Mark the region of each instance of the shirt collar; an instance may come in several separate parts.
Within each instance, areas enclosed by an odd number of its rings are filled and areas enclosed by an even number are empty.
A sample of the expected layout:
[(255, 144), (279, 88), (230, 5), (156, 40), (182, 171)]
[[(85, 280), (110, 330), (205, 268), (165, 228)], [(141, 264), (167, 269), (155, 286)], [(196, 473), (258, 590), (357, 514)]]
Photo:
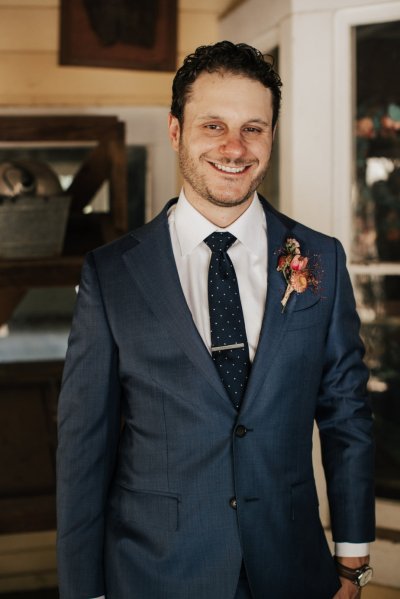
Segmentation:
[(224, 228), (220, 228), (208, 220), (193, 207), (186, 198), (182, 189), (177, 203), (175, 206), (174, 215), (175, 227), (181, 251), (182, 256), (189, 254), (208, 236), (216, 231), (222, 231), (229, 232), (233, 235), (253, 254), (258, 255), (262, 252), (261, 236), (266, 234), (266, 221), (264, 211), (258, 197), (257, 193), (254, 194), (253, 201), (244, 213), (233, 223), (228, 227)]

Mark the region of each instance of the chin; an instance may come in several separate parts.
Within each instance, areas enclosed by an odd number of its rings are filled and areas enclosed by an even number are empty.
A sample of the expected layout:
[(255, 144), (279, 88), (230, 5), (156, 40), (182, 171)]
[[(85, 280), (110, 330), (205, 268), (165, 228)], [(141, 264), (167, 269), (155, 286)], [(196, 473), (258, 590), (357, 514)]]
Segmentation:
[(253, 189), (248, 190), (241, 193), (232, 193), (227, 194), (225, 189), (220, 192), (219, 194), (217, 190), (213, 191), (208, 189), (208, 195), (207, 199), (213, 204), (218, 206), (227, 207), (232, 207), (241, 205), (248, 201), (252, 197), (254, 193)]
[(217, 206), (224, 207), (233, 207), (241, 205), (248, 201), (254, 191), (250, 194), (240, 198), (234, 198), (230, 197), (228, 198), (224, 198), (212, 196), (208, 196), (208, 201)]

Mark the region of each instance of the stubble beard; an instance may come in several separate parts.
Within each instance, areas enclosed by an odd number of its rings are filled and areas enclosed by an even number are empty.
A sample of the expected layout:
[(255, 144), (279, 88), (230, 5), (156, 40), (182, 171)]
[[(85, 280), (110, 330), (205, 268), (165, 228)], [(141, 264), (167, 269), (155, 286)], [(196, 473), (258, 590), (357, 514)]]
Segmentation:
[[(200, 197), (214, 205), (220, 207), (233, 207), (242, 205), (250, 199), (263, 180), (268, 170), (268, 163), (256, 178), (251, 181), (248, 189), (243, 196), (232, 199), (217, 197), (207, 185), (203, 176), (197, 172), (197, 167), (193, 159), (189, 154), (184, 144), (181, 141), (179, 151), (179, 163), (181, 172), (183, 177)], [(224, 164), (237, 167), (244, 165), (242, 161), (231, 161)]]

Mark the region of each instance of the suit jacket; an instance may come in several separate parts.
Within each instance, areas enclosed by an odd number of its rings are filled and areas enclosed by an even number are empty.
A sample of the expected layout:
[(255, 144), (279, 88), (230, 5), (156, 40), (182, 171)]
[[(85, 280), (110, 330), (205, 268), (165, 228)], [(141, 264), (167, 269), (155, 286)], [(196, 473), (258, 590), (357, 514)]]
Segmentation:
[[(268, 287), (265, 313), (259, 343), (240, 412), (233, 406), (195, 326), (181, 288), (170, 241), (166, 208), (157, 218), (140, 229), (89, 254), (84, 265), (68, 348), (59, 407), (58, 488), (58, 551), (60, 595), (62, 599), (86, 599), (106, 593), (107, 599), (233, 599), (243, 559), (254, 599), (331, 599), (340, 585), (319, 518), (317, 497), (312, 464), (312, 436), (314, 419), (319, 427), (335, 541), (364, 542), (374, 539), (371, 415), (365, 392), (367, 376), (352, 290), (340, 242), (282, 216), (262, 199), (268, 225)], [(280, 303), (286, 286), (282, 275), (276, 270), (277, 254), (288, 236), (299, 240), (303, 255), (318, 255), (321, 282), (317, 292), (292, 293), (284, 313)]]

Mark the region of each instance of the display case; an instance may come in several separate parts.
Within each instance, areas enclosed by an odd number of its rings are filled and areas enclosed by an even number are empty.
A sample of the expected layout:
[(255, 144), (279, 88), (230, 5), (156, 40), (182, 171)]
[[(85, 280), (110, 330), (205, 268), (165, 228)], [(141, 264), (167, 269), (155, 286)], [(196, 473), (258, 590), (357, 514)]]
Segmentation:
[(54, 530), (55, 526), (55, 464), (57, 399), (60, 387), (65, 351), (75, 297), (75, 287), (79, 282), (84, 255), (89, 251), (123, 234), (128, 227), (127, 185), (128, 181), (124, 123), (114, 116), (0, 116), (0, 154), (3, 160), (32, 154), (48, 161), (75, 165), (71, 173), (69, 167), (64, 174), (65, 194), (72, 199), (62, 254), (52, 257), (27, 257), (15, 259), (0, 259), (0, 326), (0, 424), (1, 466), (2, 476), (0, 488), (0, 531), (1, 535)]
[[(87, 149), (85, 157), (66, 192), (71, 198), (71, 206), (63, 252), (60, 257), (37, 259), (0, 260), (0, 325), (6, 323), (27, 288), (35, 286), (77, 285), (84, 254), (91, 249), (109, 241), (125, 232), (128, 226), (126, 156), (124, 124), (115, 117), (107, 116), (0, 116), (0, 148), (4, 156), (9, 152), (22, 151), (28, 147), (66, 148), (78, 147)], [(94, 197), (106, 180), (108, 182), (109, 196), (109, 209), (97, 212), (89, 209)]]

